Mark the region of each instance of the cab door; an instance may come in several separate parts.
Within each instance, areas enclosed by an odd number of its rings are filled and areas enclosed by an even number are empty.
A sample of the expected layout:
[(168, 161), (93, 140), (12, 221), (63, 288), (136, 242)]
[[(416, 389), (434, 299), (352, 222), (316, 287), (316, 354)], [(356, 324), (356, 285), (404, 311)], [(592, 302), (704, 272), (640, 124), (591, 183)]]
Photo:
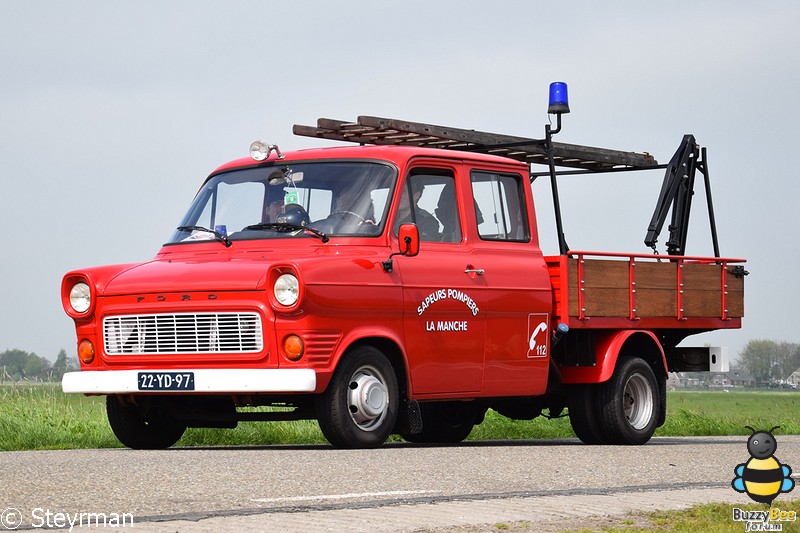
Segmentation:
[(459, 190), (459, 185), (456, 166), (448, 167), (423, 165), (412, 167), (408, 173), (399, 203), (394, 228), (405, 222), (415, 222), (420, 230), (421, 244), (417, 257), (399, 258), (396, 262), (403, 287), (404, 313), (403, 325), (412, 391), (415, 396), (454, 393), (477, 393), (481, 388), (486, 328), (485, 314), (486, 292), (480, 259), (464, 238), (463, 223), (459, 208), (463, 203), (464, 192)]
[(515, 173), (473, 169), (470, 174), (470, 188), (474, 200), (475, 220), (475, 254), (479, 257), (484, 269), (483, 279), (487, 285), (487, 303), (483, 311), (487, 321), (487, 333), (482, 394), (489, 396), (522, 396), (543, 394), (547, 385), (552, 321), (552, 288), (547, 267), (538, 243), (527, 178)]

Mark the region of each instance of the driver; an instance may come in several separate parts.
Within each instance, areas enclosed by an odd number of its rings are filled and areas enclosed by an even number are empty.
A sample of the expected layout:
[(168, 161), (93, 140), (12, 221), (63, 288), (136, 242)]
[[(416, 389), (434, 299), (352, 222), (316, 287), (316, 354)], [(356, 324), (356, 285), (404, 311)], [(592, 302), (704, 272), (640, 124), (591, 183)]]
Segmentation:
[(335, 207), (327, 218), (349, 218), (348, 222), (357, 225), (375, 225), (374, 205), (369, 195), (362, 194), (357, 191), (350, 191), (341, 192), (335, 199)]
[(277, 198), (270, 201), (267, 205), (265, 212), (265, 218), (264, 222), (274, 222), (279, 214), (283, 211), (284, 207), (284, 200), (281, 198)]
[(266, 223), (270, 223), (275, 222), (278, 215), (283, 212), (285, 201), (284, 203), (285, 192), (283, 186), (270, 185), (267, 190), (265, 208), (264, 207), (263, 222)]

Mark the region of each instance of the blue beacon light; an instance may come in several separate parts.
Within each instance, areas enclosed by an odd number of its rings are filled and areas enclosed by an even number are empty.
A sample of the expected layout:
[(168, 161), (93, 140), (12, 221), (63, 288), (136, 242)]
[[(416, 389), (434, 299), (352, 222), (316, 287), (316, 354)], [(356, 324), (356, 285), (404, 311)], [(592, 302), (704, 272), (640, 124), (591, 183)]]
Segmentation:
[(550, 84), (549, 93), (549, 99), (548, 114), (557, 114), (568, 113), (570, 112), (568, 98), (567, 84), (564, 82), (554, 82)]

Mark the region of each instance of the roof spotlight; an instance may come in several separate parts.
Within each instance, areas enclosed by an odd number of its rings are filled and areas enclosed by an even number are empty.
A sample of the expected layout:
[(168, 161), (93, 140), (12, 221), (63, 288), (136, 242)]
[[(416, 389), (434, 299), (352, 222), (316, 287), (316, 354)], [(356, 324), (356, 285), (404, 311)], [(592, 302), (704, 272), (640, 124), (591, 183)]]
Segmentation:
[(271, 143), (261, 140), (256, 140), (250, 146), (250, 156), (257, 161), (263, 161), (269, 158), (271, 152), (273, 151), (277, 154), (277, 158), (281, 159), (284, 157), (276, 144)]

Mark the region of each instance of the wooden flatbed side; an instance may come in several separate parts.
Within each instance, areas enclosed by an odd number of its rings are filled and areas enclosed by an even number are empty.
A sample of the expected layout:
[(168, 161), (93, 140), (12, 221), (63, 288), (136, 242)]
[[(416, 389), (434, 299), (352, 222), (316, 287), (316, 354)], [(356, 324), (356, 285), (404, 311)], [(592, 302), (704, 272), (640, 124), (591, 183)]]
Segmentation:
[(546, 257), (553, 289), (555, 319), (567, 324), (570, 329), (592, 328), (637, 329), (716, 329), (739, 328), (744, 313), (742, 259), (654, 255), (637, 255), (595, 252), (570, 251), (567, 255)]

